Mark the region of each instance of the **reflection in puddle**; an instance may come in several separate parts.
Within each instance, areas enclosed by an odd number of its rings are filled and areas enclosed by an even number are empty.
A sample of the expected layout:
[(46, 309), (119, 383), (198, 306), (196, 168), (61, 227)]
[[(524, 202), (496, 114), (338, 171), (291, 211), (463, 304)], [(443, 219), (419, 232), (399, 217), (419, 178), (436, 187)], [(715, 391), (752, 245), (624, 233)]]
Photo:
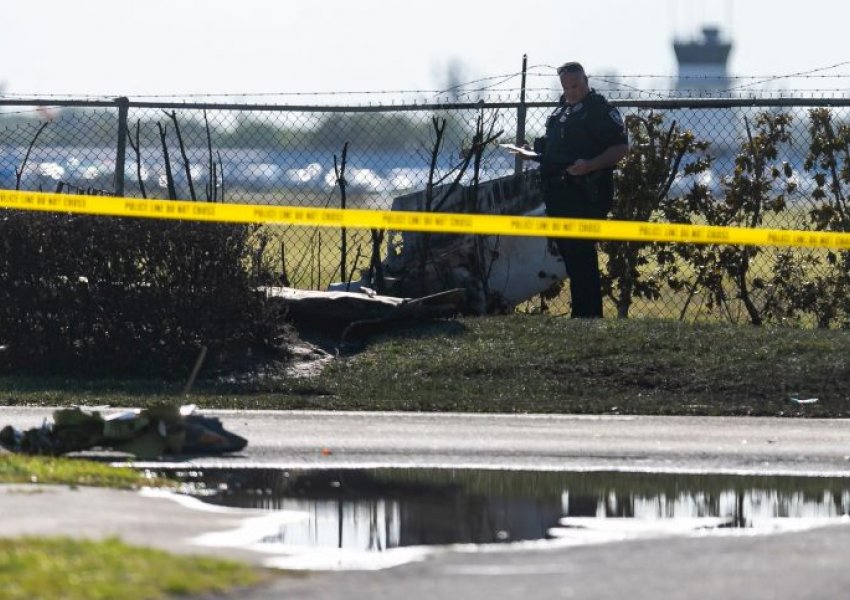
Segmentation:
[(768, 532), (846, 515), (850, 509), (850, 480), (839, 478), (774, 477), (616, 473), (583, 473), (432, 469), (388, 469), (287, 471), (259, 469), (213, 470), (169, 473), (190, 484), (187, 489), (207, 502), (225, 506), (303, 512), (307, 518), (295, 523), (287, 523), (263, 536), (262, 543), (314, 548), (333, 548), (356, 551), (379, 551), (408, 546), (459, 544), (485, 544), (570, 537), (575, 531), (601, 539), (617, 532), (621, 538), (656, 533), (678, 533), (740, 528)]

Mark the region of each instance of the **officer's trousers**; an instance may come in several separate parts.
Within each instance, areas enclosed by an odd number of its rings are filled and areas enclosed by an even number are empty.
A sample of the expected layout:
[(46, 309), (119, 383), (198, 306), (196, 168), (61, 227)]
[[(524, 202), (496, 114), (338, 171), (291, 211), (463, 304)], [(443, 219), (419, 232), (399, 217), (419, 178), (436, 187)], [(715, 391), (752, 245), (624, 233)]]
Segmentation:
[[(572, 305), (571, 314), (572, 318), (599, 318), (603, 316), (601, 284), (596, 242), (592, 240), (565, 238), (554, 238), (553, 240), (562, 256), (570, 282), (571, 301)], [(556, 217), (600, 219), (606, 218), (610, 205), (609, 198), (600, 198), (598, 193), (589, 195), (586, 188), (573, 178), (551, 178), (543, 183), (544, 199), (548, 216)]]

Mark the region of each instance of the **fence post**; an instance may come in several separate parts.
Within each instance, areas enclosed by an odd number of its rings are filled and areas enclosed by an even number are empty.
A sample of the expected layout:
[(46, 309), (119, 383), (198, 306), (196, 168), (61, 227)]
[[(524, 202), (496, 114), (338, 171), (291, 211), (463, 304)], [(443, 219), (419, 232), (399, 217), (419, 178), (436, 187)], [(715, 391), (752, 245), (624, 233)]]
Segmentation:
[[(516, 145), (521, 146), (525, 143), (526, 107), (525, 100), (526, 84), (527, 62), (527, 54), (524, 54), (522, 64), (521, 88), (520, 93), (520, 103), (517, 109)], [(523, 168), (523, 160), (517, 155), (515, 158), (515, 175), (521, 174)]]
[(126, 144), (128, 129), (128, 121), (129, 101), (127, 97), (120, 97), (115, 99), (118, 109), (118, 124), (117, 145), (114, 178), (114, 195), (119, 196), (124, 196), (124, 178), (126, 155)]

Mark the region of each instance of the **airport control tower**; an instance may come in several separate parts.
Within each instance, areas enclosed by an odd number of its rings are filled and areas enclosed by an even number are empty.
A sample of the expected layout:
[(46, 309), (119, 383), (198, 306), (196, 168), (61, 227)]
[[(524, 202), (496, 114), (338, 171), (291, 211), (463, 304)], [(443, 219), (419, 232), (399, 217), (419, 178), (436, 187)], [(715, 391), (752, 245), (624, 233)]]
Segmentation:
[(713, 96), (728, 95), (722, 92), (729, 88), (727, 65), (732, 46), (731, 42), (721, 39), (719, 28), (715, 26), (707, 26), (702, 28), (702, 38), (687, 40), (675, 40), (673, 45), (678, 65), (678, 75), (676, 89), (680, 95)]

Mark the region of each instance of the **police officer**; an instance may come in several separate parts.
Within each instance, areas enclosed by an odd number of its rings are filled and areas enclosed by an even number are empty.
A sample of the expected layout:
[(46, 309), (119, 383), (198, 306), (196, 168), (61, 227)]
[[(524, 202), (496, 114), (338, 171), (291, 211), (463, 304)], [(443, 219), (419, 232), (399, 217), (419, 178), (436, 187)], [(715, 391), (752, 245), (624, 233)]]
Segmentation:
[[(554, 217), (605, 219), (613, 202), (613, 167), (628, 153), (628, 138), (621, 115), (604, 97), (590, 89), (582, 64), (570, 61), (557, 69), (563, 91), (561, 104), (547, 120), (545, 137), (536, 139), (534, 149), (539, 155), (540, 169), (547, 215)], [(555, 238), (555, 242), (564, 261), (570, 281), (572, 317), (593, 318), (602, 317), (602, 299), (596, 241), (565, 238)]]

